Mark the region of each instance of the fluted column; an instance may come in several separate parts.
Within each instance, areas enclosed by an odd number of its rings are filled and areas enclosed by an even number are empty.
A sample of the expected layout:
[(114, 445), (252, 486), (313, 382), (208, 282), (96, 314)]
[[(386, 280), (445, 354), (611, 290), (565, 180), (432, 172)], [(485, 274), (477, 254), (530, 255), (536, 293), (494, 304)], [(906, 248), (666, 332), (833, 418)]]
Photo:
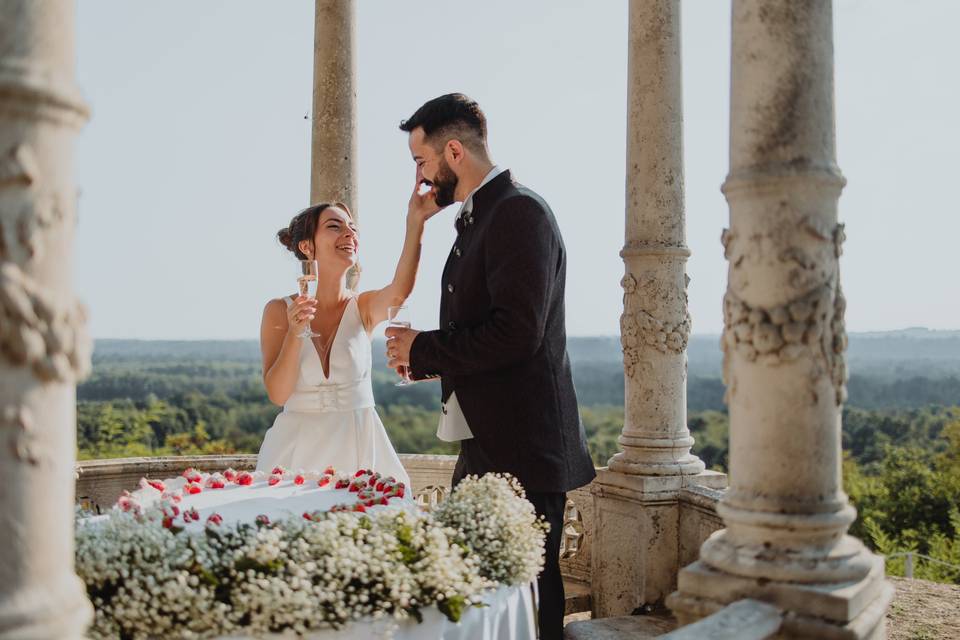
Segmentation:
[(355, 218), (357, 214), (357, 97), (356, 89), (357, 65), (355, 48), (356, 38), (356, 0), (315, 0), (314, 60), (311, 173), (311, 204), (322, 202), (344, 202), (351, 208)]
[(75, 383), (89, 368), (90, 343), (86, 335), (84, 313), (70, 288), (76, 193), (72, 168), (73, 140), (88, 113), (75, 84), (74, 0), (7, 0), (0, 4), (0, 440), (0, 611), (0, 638), (81, 638), (92, 614), (82, 582), (75, 576), (73, 530), (75, 435)]
[(681, 572), (678, 594), (670, 602), (681, 621), (689, 621), (736, 598), (751, 597), (770, 601), (793, 613), (784, 626), (786, 637), (827, 636), (823, 624), (849, 638), (881, 637), (886, 589), (882, 560), (866, 551), (859, 541), (844, 534), (856, 515), (842, 490), (840, 423), (846, 380), (844, 310), (838, 263), (844, 232), (837, 215), (837, 202), (844, 182), (835, 160), (832, 12), (830, 0), (733, 0), (730, 172), (723, 187), (730, 209), (730, 226), (722, 238), (729, 265), (728, 286), (724, 301), (724, 373), (730, 417), (730, 456), (731, 486), (718, 507), (726, 526), (701, 546), (701, 561)]
[(628, 114), (626, 180), (626, 229), (624, 250), (624, 311), (620, 321), (625, 377), (625, 423), (619, 442), (623, 449), (612, 457), (593, 485), (596, 530), (592, 558), (593, 613), (599, 617), (628, 614), (641, 606), (658, 603), (675, 587), (679, 561), (678, 494), (682, 487), (696, 482), (716, 487), (725, 486), (724, 475), (704, 471), (704, 464), (689, 451), (693, 443), (686, 421), (686, 348), (691, 326), (687, 306), (685, 263), (690, 254), (685, 239), (679, 0), (632, 0), (629, 5)]

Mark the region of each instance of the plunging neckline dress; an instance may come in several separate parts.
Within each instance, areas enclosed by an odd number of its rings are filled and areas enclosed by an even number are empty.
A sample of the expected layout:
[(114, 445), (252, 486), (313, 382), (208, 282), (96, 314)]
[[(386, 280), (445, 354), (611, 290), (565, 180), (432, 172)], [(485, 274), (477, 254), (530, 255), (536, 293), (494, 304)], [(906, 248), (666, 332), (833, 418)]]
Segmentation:
[[(395, 478), (410, 487), (409, 477), (401, 464), (375, 408), (371, 376), (372, 365), (371, 340), (365, 331), (355, 295), (348, 302), (329, 349), (329, 376), (324, 371), (320, 355), (311, 340), (300, 339), (299, 374), (295, 389), (265, 436), (258, 455), (257, 470), (269, 471), (278, 465), (290, 470), (321, 470), (331, 464), (339, 471), (351, 473), (359, 469), (370, 469)], [(284, 297), (287, 306), (292, 305), (292, 298)]]

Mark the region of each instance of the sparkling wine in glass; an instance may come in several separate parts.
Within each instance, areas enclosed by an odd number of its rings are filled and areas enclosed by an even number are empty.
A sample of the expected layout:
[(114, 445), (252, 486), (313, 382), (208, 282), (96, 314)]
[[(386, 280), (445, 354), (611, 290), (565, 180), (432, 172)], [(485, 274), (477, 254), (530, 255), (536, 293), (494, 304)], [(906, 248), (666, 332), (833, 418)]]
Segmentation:
[[(318, 276), (319, 266), (317, 260), (300, 260), (300, 274), (297, 279), (298, 285), (299, 296), (316, 298), (318, 283)], [(321, 337), (321, 334), (314, 332), (308, 322), (298, 337), (306, 339), (317, 337)]]
[[(406, 306), (392, 306), (388, 308), (388, 324), (390, 327), (411, 328), (411, 323)], [(413, 382), (410, 378), (409, 368), (406, 365), (398, 369), (402, 379), (394, 385), (399, 387), (411, 385)]]

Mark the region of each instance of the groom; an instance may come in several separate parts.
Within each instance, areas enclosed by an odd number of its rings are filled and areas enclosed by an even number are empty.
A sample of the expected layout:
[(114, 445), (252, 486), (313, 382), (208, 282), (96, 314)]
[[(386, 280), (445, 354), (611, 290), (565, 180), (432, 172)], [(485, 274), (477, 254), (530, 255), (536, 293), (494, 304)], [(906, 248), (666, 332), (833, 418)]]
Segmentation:
[[(448, 94), (428, 101), (399, 127), (409, 134), (409, 147), (417, 167), (417, 184), (409, 205), (431, 213), (456, 202), (463, 202), (455, 222), (458, 234), (443, 271), (439, 331), (387, 328), (389, 365), (394, 368), (408, 366), (412, 379), (441, 377), (443, 407), (438, 437), (460, 441), (461, 449), (453, 477), (454, 485), (468, 474), (507, 472), (518, 478), (537, 512), (549, 522), (544, 569), (538, 580), (540, 597), (540, 637), (544, 640), (561, 639), (565, 599), (558, 558), (567, 492), (591, 482), (595, 475), (579, 416), (566, 345), (564, 298), (566, 255), (558, 226), (549, 206), (538, 194), (514, 181), (510, 171), (493, 165), (488, 153), (486, 118), (476, 102), (461, 94)], [(431, 188), (421, 195), (421, 184)]]

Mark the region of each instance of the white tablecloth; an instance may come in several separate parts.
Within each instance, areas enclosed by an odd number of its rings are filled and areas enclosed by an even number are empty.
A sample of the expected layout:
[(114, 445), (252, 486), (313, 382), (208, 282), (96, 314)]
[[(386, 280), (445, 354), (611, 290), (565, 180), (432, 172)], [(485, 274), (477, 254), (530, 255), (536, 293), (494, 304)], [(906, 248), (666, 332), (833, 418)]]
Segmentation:
[[(341, 630), (324, 630), (311, 633), (303, 637), (307, 640), (383, 640), (388, 637), (397, 640), (536, 640), (536, 625), (531, 586), (524, 585), (515, 587), (502, 587), (487, 594), (483, 600), (488, 606), (480, 608), (472, 607), (464, 612), (459, 623), (450, 622), (435, 606), (424, 610), (422, 624), (411, 619), (398, 624), (393, 621), (367, 621), (355, 622)], [(246, 636), (227, 636), (219, 640), (247, 640)], [(285, 638), (297, 636), (277, 634), (269, 638)], [(393, 636), (389, 634), (393, 627)]]

